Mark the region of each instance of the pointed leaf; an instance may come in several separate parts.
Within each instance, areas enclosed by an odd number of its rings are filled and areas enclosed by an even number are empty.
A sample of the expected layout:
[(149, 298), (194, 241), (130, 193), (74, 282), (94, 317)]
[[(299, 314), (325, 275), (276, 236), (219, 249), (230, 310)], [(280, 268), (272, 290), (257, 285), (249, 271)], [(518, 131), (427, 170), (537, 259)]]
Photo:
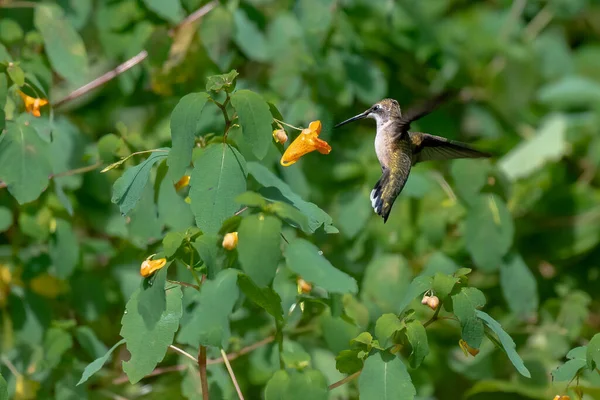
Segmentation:
[(192, 151), (194, 147), (195, 138), (199, 133), (200, 123), (205, 106), (209, 99), (208, 93), (191, 93), (183, 97), (175, 107), (171, 115), (170, 125), (172, 141), (172, 147), (166, 164), (169, 166), (168, 176), (169, 180), (176, 182), (183, 176), (192, 159)]
[(538, 301), (537, 282), (532, 272), (527, 266), (520, 255), (512, 255), (508, 261), (503, 263), (500, 269), (500, 282), (503, 295), (511, 311), (521, 317), (525, 318), (535, 314), (538, 308)]
[(265, 400), (286, 400), (287, 390), (290, 380), (289, 374), (284, 370), (277, 370), (269, 380), (266, 385), (265, 390)]
[(271, 126), (273, 119), (268, 105), (264, 99), (259, 95), (249, 90), (237, 90), (231, 97), (231, 104), (237, 112), (245, 142), (252, 147), (253, 153), (259, 160), (263, 159), (266, 155), (272, 140), (272, 131)]
[(122, 339), (114, 345), (102, 356), (98, 358), (91, 363), (85, 368), (81, 378), (77, 384), (79, 385), (85, 382), (93, 375), (100, 370), (112, 354), (116, 348), (125, 343), (127, 341), (124, 339)]
[(433, 278), (432, 288), (436, 296), (442, 301), (448, 296), (454, 287), (454, 285), (458, 282), (457, 278), (450, 275), (440, 273), (436, 273)]
[(600, 368), (600, 332), (591, 339), (587, 346), (586, 356), (587, 364), (588, 368), (592, 370), (595, 369)]
[(128, 350), (131, 355), (130, 361), (123, 362), (123, 370), (128, 376), (130, 383), (136, 383), (154, 370), (156, 366), (164, 357), (168, 348), (173, 342), (174, 335), (179, 326), (179, 321), (182, 315), (182, 292), (180, 287), (176, 286), (166, 292), (166, 308), (160, 319), (150, 330), (139, 312), (139, 288), (133, 295), (127, 304), (125, 313), (122, 319), (122, 328), (120, 334), (126, 341)]
[(145, 160), (141, 163), (133, 167), (127, 169), (119, 179), (113, 184), (113, 193), (111, 201), (119, 206), (120, 211), (122, 215), (126, 215), (133, 210), (140, 199), (148, 182), (151, 170), (154, 164), (163, 160), (168, 156), (168, 148), (162, 148), (155, 151)]
[(279, 262), (282, 257), (280, 244), (281, 240), (281, 222), (278, 218), (268, 215), (259, 214), (246, 217), (242, 220), (238, 230), (238, 250), (239, 260), (242, 268), (257, 285), (262, 286), (268, 285), (273, 280)]
[(151, 276), (146, 278), (141, 281), (137, 301), (138, 306), (137, 311), (142, 318), (147, 329), (150, 330), (160, 321), (167, 306), (167, 298), (165, 288), (167, 274), (170, 263), (169, 262)]
[(107, 353), (108, 349), (104, 343), (99, 340), (96, 335), (94, 331), (88, 326), (78, 326), (75, 331), (75, 336), (79, 344), (87, 353), (90, 357), (94, 358), (98, 358)]
[(363, 370), (358, 379), (358, 386), (361, 399), (394, 400), (414, 400), (416, 391), (406, 367), (398, 357), (385, 352), (379, 352), (369, 356), (365, 362)]
[(362, 369), (363, 365), (362, 359), (358, 356), (359, 350), (342, 350), (336, 357), (336, 369), (340, 372), (346, 374), (352, 374)]
[(201, 154), (195, 164), (190, 183), (190, 194), (192, 211), (195, 216), (197, 226), (205, 233), (218, 233), (224, 221), (230, 217), (239, 209), (239, 205), (235, 202), (235, 198), (240, 194), (246, 191), (246, 162), (242, 155), (234, 148), (226, 144), (219, 143), (208, 146)]
[(71, 275), (79, 261), (79, 243), (76, 235), (70, 223), (62, 219), (56, 219), (56, 230), (55, 235), (50, 243), (49, 250), (50, 256), (54, 265), (58, 278), (65, 279)]
[(192, 318), (187, 324), (182, 327), (178, 336), (178, 341), (196, 347), (200, 345), (220, 347), (225, 347), (230, 337), (229, 318), (240, 293), (236, 284), (238, 272), (232, 269), (227, 269), (220, 272), (214, 280), (208, 280), (203, 283), (200, 293), (198, 304), (194, 310)]
[(146, 6), (151, 10), (161, 17), (173, 23), (178, 23), (183, 19), (184, 15), (184, 11), (181, 5), (180, 0), (170, 0), (166, 1), (162, 0), (143, 0)]
[(480, 310), (476, 310), (477, 317), (481, 319), (491, 331), (495, 333), (499, 340), (504, 350), (512, 363), (520, 374), (528, 378), (532, 377), (529, 371), (525, 366), (522, 359), (515, 350), (516, 345), (512, 339), (503, 329), (499, 323), (486, 313)]
[(402, 313), (409, 304), (417, 297), (421, 295), (431, 288), (432, 284), (433, 278), (429, 276), (425, 276), (421, 275), (414, 278), (406, 291), (406, 293), (398, 308), (398, 314)]
[(404, 326), (397, 316), (397, 315), (391, 313), (387, 313), (378, 318), (376, 322), (375, 329), (375, 334), (380, 344), (385, 348), (390, 347), (393, 343), (392, 339), (394, 334), (398, 331), (404, 329)]
[(337, 269), (324, 257), (318, 248), (309, 242), (303, 239), (296, 239), (289, 243), (285, 251), (285, 257), (289, 267), (306, 281), (319, 286), (331, 293), (356, 293), (358, 289), (356, 281), (352, 277)]
[(485, 297), (482, 292), (475, 288), (469, 287), (463, 287), (459, 293), (452, 295), (452, 305), (453, 311), (461, 323), (462, 331), (462, 337), (469, 346), (476, 349), (480, 347), (484, 332), (484, 328), (482, 323), (476, 316), (477, 308), (484, 306), (486, 302)]
[(46, 189), (52, 169), (48, 157), (48, 143), (42, 140), (33, 127), (7, 120), (6, 131), (0, 135), (0, 180), (6, 184), (9, 192), (13, 195), (20, 204), (28, 203), (38, 198), (41, 193)]
[[(224, 90), (229, 93), (235, 89), (235, 80), (239, 73), (235, 69), (226, 74), (217, 75), (211, 76), (207, 78), (206, 90), (209, 91), (220, 92), (218, 91)], [(220, 13), (222, 12), (223, 8), (218, 8), (210, 14), (214, 17), (215, 12)], [(206, 24), (206, 20), (202, 22)], [(225, 12), (226, 14), (229, 12)]]
[(88, 63), (86, 50), (82, 39), (65, 16), (63, 11), (58, 5), (44, 4), (35, 8), (34, 17), (34, 22), (35, 26), (40, 32), (44, 42), (45, 51), (54, 70), (64, 78), (76, 84), (80, 84), (85, 82), (88, 68)]
[(275, 291), (269, 287), (261, 288), (254, 283), (249, 276), (242, 274), (238, 274), (238, 285), (244, 294), (253, 302), (262, 308), (279, 321), (283, 321), (283, 312), (281, 304), (281, 299)]
[(406, 324), (406, 334), (409, 342), (412, 348), (412, 350), (409, 361), (412, 368), (418, 368), (424, 359), (429, 353), (428, 339), (426, 331), (421, 322), (415, 320)]

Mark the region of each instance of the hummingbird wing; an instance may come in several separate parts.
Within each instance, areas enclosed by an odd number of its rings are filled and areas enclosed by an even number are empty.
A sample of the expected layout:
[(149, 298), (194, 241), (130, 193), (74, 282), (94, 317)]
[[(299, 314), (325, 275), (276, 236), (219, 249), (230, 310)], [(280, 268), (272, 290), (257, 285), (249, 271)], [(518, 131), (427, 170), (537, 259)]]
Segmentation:
[(419, 162), (434, 160), (445, 160), (461, 158), (484, 158), (491, 157), (491, 154), (477, 150), (466, 144), (438, 136), (417, 132), (409, 132), (410, 138), (413, 145), (413, 165)]
[(418, 106), (410, 109), (405, 113), (403, 113), (397, 123), (395, 131), (392, 138), (393, 140), (397, 140), (409, 131), (411, 123), (423, 117), (431, 112), (452, 95), (452, 92), (446, 91), (432, 98)]

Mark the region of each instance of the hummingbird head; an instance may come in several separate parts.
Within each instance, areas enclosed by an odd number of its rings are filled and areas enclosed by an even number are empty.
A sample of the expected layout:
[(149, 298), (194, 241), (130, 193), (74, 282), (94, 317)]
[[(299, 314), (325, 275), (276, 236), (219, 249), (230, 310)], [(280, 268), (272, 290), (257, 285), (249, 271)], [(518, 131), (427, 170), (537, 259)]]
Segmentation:
[(387, 98), (378, 102), (362, 113), (357, 115), (334, 126), (336, 128), (354, 121), (366, 118), (371, 118), (376, 120), (378, 127), (393, 119), (400, 118), (401, 116), (401, 110), (399, 104), (396, 100)]

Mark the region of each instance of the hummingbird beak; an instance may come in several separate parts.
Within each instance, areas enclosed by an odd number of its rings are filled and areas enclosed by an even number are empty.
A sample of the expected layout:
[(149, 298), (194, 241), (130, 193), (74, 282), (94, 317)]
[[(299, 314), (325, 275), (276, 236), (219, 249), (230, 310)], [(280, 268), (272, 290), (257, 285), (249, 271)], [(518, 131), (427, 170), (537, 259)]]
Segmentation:
[(366, 118), (371, 110), (369, 109), (364, 112), (353, 117), (335, 125), (334, 128), (337, 128), (344, 125), (349, 123), (355, 121)]

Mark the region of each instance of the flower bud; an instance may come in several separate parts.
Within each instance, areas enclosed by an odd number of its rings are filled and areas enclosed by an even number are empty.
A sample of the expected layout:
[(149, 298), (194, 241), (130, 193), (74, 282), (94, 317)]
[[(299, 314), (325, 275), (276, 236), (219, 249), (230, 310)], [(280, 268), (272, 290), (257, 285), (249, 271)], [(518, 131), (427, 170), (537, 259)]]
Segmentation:
[(301, 278), (298, 278), (297, 281), (298, 289), (298, 293), (310, 293), (310, 292), (312, 289), (312, 285)]
[(231, 233), (227, 233), (224, 237), (222, 244), (223, 248), (227, 250), (232, 250), (236, 248), (237, 247), (238, 239), (238, 232), (233, 232)]
[(272, 134), (275, 141), (281, 144), (284, 144), (287, 140), (288, 138), (286, 133), (285, 130), (281, 129), (276, 129), (278, 130), (274, 130)]
[(188, 185), (189, 185), (190, 180), (190, 176), (188, 175), (184, 175), (175, 185), (175, 189), (178, 190)]
[(421, 304), (425, 305), (426, 304), (427, 304), (430, 298), (430, 296), (426, 295), (424, 295), (422, 299)]
[(439, 305), (439, 298), (436, 296), (432, 296), (427, 300), (427, 304), (432, 310), (436, 310)]

